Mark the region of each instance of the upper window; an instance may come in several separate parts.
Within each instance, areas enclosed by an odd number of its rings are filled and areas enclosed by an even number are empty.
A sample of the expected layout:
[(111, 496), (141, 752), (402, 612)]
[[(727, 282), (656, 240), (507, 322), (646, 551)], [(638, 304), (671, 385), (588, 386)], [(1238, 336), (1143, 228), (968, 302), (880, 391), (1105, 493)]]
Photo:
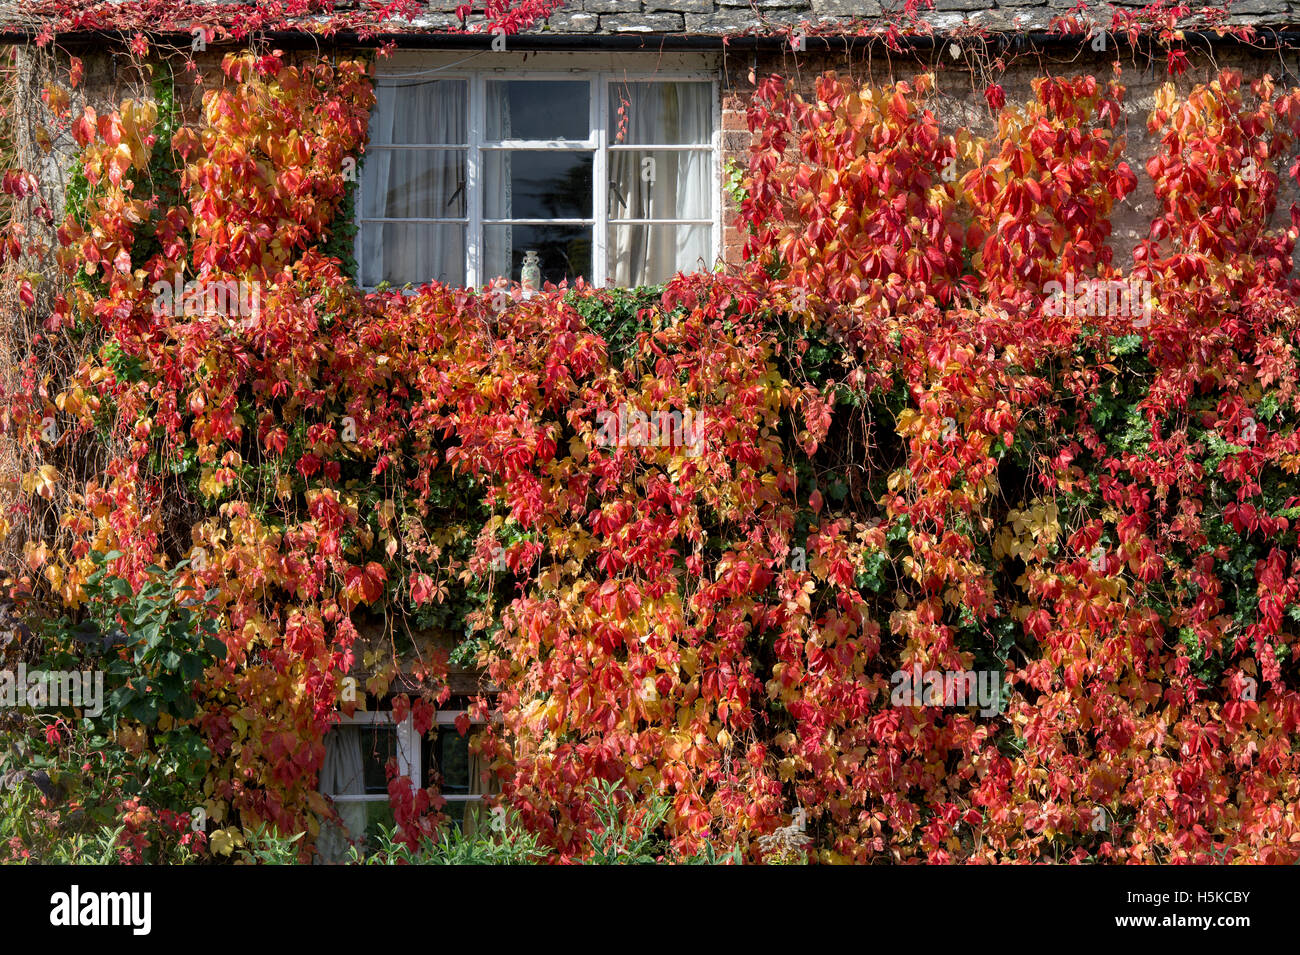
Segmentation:
[(716, 261), (718, 188), (715, 131), (717, 88), (711, 77), (687, 74), (631, 76), (625, 73), (492, 71), (454, 73), (438, 69), (383, 72), (376, 79), (376, 100), (362, 175), (358, 259), (362, 286), (420, 284), (434, 280), (453, 285), (480, 286), (500, 275), (519, 282), (526, 251), (536, 251), (544, 283), (583, 278), (594, 285), (634, 286), (662, 282), (677, 272), (709, 268)]

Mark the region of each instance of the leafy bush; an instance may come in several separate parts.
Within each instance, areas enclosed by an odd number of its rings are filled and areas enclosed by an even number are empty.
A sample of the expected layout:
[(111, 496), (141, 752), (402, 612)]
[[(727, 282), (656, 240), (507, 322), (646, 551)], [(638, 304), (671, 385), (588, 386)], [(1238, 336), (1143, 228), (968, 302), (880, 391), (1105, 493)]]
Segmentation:
[(45, 707), (32, 711), (29, 731), (0, 756), (0, 771), (12, 783), (5, 794), (15, 813), (9, 851), (17, 856), (71, 860), (87, 851), (102, 851), (106, 840), (132, 861), (162, 861), (160, 854), (190, 860), (205, 845), (202, 830), (192, 825), (191, 810), (204, 804), (203, 783), (213, 758), (195, 719), (201, 710), (196, 695), (206, 671), (226, 655), (209, 605), (215, 593), (197, 595), (178, 584), (185, 563), (169, 570), (147, 567), (148, 580), (137, 591), (123, 578), (107, 575), (107, 564), (123, 555), (91, 553), (87, 560), (95, 566), (85, 577), (79, 622), (67, 616), (46, 623), (42, 642), (45, 652), (32, 670), (94, 674), (102, 683), (101, 713), (86, 699), (82, 707)]
[[(592, 802), (598, 820), (590, 835), (590, 853), (584, 856), (585, 863), (605, 865), (649, 864), (720, 864), (741, 862), (738, 850), (720, 854), (709, 844), (698, 852), (687, 856), (677, 854), (661, 830), (668, 813), (668, 802), (656, 796), (643, 806), (635, 806), (621, 783), (604, 780), (592, 784)], [(539, 843), (536, 835), (513, 825), (504, 826), (498, 831), (490, 829), (467, 836), (457, 826), (449, 825), (419, 843), (416, 849), (396, 839), (393, 827), (381, 830), (376, 851), (364, 857), (353, 847), (351, 861), (366, 864), (464, 865), (514, 865), (539, 863), (553, 859), (551, 851)]]

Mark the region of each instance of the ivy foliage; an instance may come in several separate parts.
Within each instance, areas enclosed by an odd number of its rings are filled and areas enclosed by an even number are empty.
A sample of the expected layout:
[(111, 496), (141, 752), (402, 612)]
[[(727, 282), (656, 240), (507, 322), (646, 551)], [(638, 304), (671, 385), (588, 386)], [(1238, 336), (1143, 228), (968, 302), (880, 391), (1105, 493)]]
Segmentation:
[[(1299, 439), (1292, 231), (1274, 223), (1281, 175), (1294, 175), (1300, 95), (1226, 70), (1210, 82), (1158, 91), (1147, 125), (1158, 146), (1141, 171), (1124, 161), (1122, 85), (1088, 76), (1038, 79), (1024, 103), (990, 97), (1000, 121), (988, 137), (940, 124), (932, 77), (865, 88), (829, 73), (805, 97), (773, 78), (758, 83), (749, 118), (756, 139), (737, 195), (747, 247), (744, 262), (637, 290), (424, 287), (363, 293), (331, 250), (350, 196), (344, 161), (359, 154), (374, 97), (363, 63), (232, 53), (193, 123), (180, 124), (161, 89), (105, 116), (65, 114), (82, 150), (77, 205), (58, 230), (66, 278), (83, 275), (47, 326), (76, 349), (75, 328), (93, 328), (103, 346), (82, 346), (74, 372), (7, 393), (3, 428), (25, 457), (14, 514), (52, 513), (7, 568), (9, 589), (63, 665), (102, 664), (113, 685), (107, 718), (31, 713), (18, 772), (72, 772), (89, 748), (104, 753), (93, 799), (128, 862), (188, 851), (219, 859), (308, 857), (331, 807), (317, 790), (327, 736), (354, 678), (425, 734), (451, 699), (454, 667), (480, 674), (461, 733), (519, 835), (508, 848), (453, 836), (436, 780), (404, 781), (390, 765), (390, 860), (560, 861), (1295, 861), (1297, 684)], [(1129, 260), (1118, 263), (1109, 220), (1144, 174), (1157, 211)], [(43, 457), (42, 423), (52, 417), (95, 451), (62, 471)], [(180, 301), (160, 302), (154, 283), (179, 274), (192, 283)], [(44, 836), (27, 826), (13, 851), (45, 851)], [(50, 789), (42, 806), (64, 813), (70, 791)]]

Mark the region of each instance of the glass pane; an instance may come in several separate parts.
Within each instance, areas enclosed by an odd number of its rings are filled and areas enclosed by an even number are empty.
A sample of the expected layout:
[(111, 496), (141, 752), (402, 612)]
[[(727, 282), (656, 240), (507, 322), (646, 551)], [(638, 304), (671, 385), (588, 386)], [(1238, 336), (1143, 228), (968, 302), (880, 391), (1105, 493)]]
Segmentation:
[(465, 224), (387, 223), (363, 223), (361, 230), (361, 256), (359, 273), (362, 286), (372, 287), (384, 281), (399, 287), (408, 283), (419, 285), (434, 281), (456, 286), (464, 286), (465, 264)]
[(454, 726), (440, 726), (432, 742), (432, 751), (430, 755), (430, 770), (432, 783), (438, 785), (443, 795), (462, 795), (470, 793), (470, 761), (468, 747), (469, 735), (462, 737)]
[(536, 250), (539, 254), (543, 282), (558, 283), (566, 278), (571, 283), (579, 276), (590, 281), (592, 227), (579, 225), (490, 225), (484, 227), (484, 279), (505, 276), (518, 283), (524, 254), (527, 250)]
[(545, 140), (587, 140), (590, 132), (590, 82), (584, 81), (491, 80), (486, 83), (486, 104), (487, 138), (491, 140), (512, 139)]
[(467, 143), (468, 86), (465, 80), (441, 80), (424, 77), (391, 77), (379, 79), (376, 84), (376, 104), (372, 113), (369, 130), (370, 142), (374, 145), (397, 144), (415, 144), (434, 145)]
[(610, 89), (609, 138), (613, 144), (664, 145), (708, 144), (711, 140), (713, 115), (712, 84), (707, 82), (644, 82), (640, 83), (612, 83)]
[(492, 150), (484, 152), (485, 182), (484, 219), (569, 218), (592, 218), (592, 185), (593, 152)]
[(392, 806), (387, 799), (376, 801), (368, 801), (364, 803), (366, 810), (366, 817), (365, 834), (368, 841), (374, 838), (380, 826), (387, 827), (392, 827), (395, 821)]
[(384, 149), (380, 148), (368, 156), (362, 168), (363, 218), (461, 218), (467, 215), (466, 189), (466, 153), (461, 150), (440, 150)]
[(611, 224), (609, 228), (607, 278), (610, 284), (625, 287), (660, 284), (679, 271), (688, 272), (702, 271), (713, 266), (710, 226), (630, 225), (619, 226)]
[(341, 826), (325, 821), (316, 845), (323, 862), (346, 861), (350, 844), (355, 840), (372, 837), (380, 823), (391, 825), (393, 816), (389, 803), (386, 767), (398, 754), (397, 729), (391, 724), (343, 724), (332, 728), (325, 738), (326, 754), (319, 776), (320, 792), (340, 798), (330, 800), (341, 819)]
[(396, 728), (390, 724), (377, 726), (359, 726), (358, 730), (364, 773), (364, 794), (388, 794), (388, 783), (386, 775), (386, 766), (389, 759), (397, 759), (397, 739)]
[(395, 821), (390, 802), (386, 799), (349, 802), (336, 802), (334, 806), (343, 821), (341, 827), (328, 820), (323, 822), (317, 846), (322, 862), (333, 863), (343, 863), (349, 861), (351, 846), (355, 843), (361, 856), (369, 855), (375, 848), (380, 827), (391, 828)]
[(707, 151), (662, 151), (620, 150), (609, 152), (609, 218), (614, 219), (641, 219), (650, 218), (673, 219), (711, 219), (710, 194), (712, 156)]

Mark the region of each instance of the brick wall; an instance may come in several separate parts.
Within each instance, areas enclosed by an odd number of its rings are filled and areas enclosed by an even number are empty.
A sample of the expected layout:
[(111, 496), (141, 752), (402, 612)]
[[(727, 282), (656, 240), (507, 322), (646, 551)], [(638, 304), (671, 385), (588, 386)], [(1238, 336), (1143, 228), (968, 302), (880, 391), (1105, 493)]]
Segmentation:
[[(794, 88), (810, 94), (816, 77), (828, 69), (862, 82), (887, 83), (933, 69), (937, 76), (935, 110), (942, 128), (950, 131), (961, 125), (991, 137), (997, 130), (982, 94), (989, 81), (976, 64), (954, 63), (944, 47), (929, 54), (884, 58), (877, 53), (813, 55), (790, 52), (731, 55), (726, 58), (722, 119), (723, 156), (745, 162), (751, 140), (745, 118), (751, 84), (748, 77), (752, 69), (757, 76), (780, 75)], [(1170, 80), (1162, 58), (1144, 66), (1137, 58), (1126, 57), (1120, 81), (1127, 88), (1119, 134), (1125, 137), (1125, 158), (1137, 176), (1137, 189), (1113, 209), (1111, 239), (1118, 263), (1125, 262), (1133, 246), (1146, 235), (1157, 210), (1154, 192), (1144, 166), (1158, 145), (1146, 127), (1157, 90)], [(1088, 74), (1109, 78), (1116, 53), (1097, 54), (1083, 41), (1074, 46), (1058, 47), (1013, 61), (996, 79), (1005, 88), (1008, 104), (1032, 98), (1031, 80), (1042, 75), (1073, 76)], [(1173, 82), (1181, 92), (1214, 78), (1220, 68), (1239, 68), (1247, 80), (1270, 74), (1290, 87), (1300, 85), (1300, 53), (1282, 55), (1236, 47), (1189, 54), (1190, 68)], [(730, 225), (737, 210), (724, 191), (724, 251), (727, 261), (737, 262), (744, 238)], [(1273, 227), (1286, 228), (1290, 203), (1300, 203), (1300, 189), (1283, 168), (1278, 208)]]

